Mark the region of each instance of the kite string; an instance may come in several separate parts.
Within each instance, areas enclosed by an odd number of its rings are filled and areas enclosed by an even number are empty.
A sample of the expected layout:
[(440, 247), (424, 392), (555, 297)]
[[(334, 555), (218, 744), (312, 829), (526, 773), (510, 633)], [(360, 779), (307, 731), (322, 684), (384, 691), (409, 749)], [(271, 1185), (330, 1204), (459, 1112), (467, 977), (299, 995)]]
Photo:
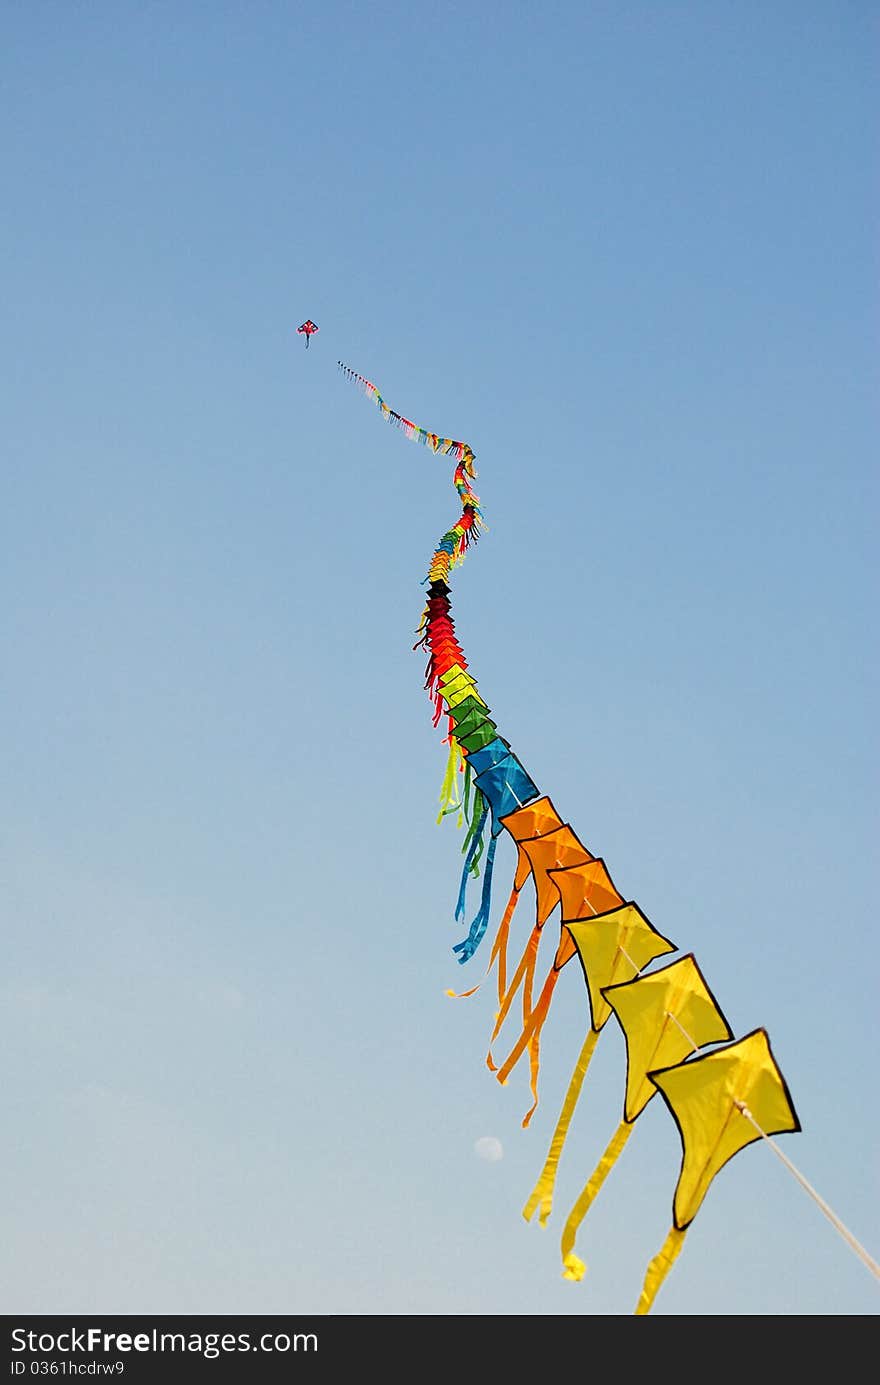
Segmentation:
[(809, 1183), (771, 1137), (767, 1135), (759, 1125), (746, 1104), (741, 1101), (735, 1101), (735, 1105), (751, 1123), (760, 1136), (769, 1146), (813, 1200), (849, 1246), (875, 1277), (880, 1279), (880, 1266), (857, 1240), (813, 1187)]
[[(683, 1026), (676, 1015), (671, 1010), (664, 1010), (665, 1017), (673, 1022), (687, 1041), (691, 1046), (693, 1053), (698, 1052), (700, 1046), (695, 1042), (693, 1038)], [(640, 974), (640, 968), (637, 974)]]

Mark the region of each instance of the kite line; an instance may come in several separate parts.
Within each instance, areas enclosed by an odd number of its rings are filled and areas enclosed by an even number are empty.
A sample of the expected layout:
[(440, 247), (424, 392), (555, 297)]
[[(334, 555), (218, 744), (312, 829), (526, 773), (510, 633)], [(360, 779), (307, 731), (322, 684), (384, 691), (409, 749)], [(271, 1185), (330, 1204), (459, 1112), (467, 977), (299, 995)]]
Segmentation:
[[(505, 832), (517, 849), (514, 874), (483, 978), (471, 989), (446, 993), (457, 1000), (472, 997), (495, 968), (498, 1007), (486, 1057), (487, 1066), (505, 1086), (518, 1061), (528, 1055), (532, 1103), (521, 1122), (527, 1127), (537, 1106), (541, 1033), (561, 971), (577, 956), (588, 993), (590, 1020), (540, 1175), (522, 1213), (527, 1222), (537, 1209), (542, 1226), (550, 1216), (558, 1167), (570, 1125), (600, 1033), (613, 1014), (623, 1033), (628, 1058), (622, 1120), (568, 1216), (561, 1237), (562, 1274), (579, 1281), (587, 1268), (574, 1251), (578, 1229), (649, 1101), (659, 1092), (676, 1123), (682, 1143), (682, 1164), (674, 1193), (672, 1226), (662, 1247), (648, 1264), (634, 1314), (648, 1314), (716, 1174), (740, 1150), (760, 1139), (767, 1140), (878, 1279), (880, 1269), (782, 1154), (769, 1136), (802, 1130), (791, 1097), (763, 1026), (737, 1039), (691, 952), (652, 970), (645, 969), (679, 947), (656, 930), (637, 903), (618, 890), (603, 860), (588, 849), (527, 772), (490, 714), (455, 633), (449, 578), (486, 526), (474, 486), (475, 454), (469, 444), (429, 431), (390, 407), (373, 383), (339, 360), (342, 373), (376, 404), (385, 420), (412, 439), (456, 461), (453, 479), (462, 507), (457, 521), (441, 536), (421, 584), (428, 589), (413, 648), (428, 653), (424, 686), (433, 705), (433, 726), (442, 727), (448, 752), (437, 821), (457, 813), (464, 859), (454, 913), (457, 923), (467, 921), (467, 885), (483, 872), (479, 904), (454, 952), (462, 965), (473, 959), (489, 928), (496, 843)], [(528, 880), (534, 885), (535, 915), (511, 979), (507, 979), (512, 920)], [(535, 999), (537, 961), (544, 928), (559, 907), (559, 934), (552, 961)], [(491, 1051), (520, 996), (520, 1031), (505, 1061), (498, 1063)]]

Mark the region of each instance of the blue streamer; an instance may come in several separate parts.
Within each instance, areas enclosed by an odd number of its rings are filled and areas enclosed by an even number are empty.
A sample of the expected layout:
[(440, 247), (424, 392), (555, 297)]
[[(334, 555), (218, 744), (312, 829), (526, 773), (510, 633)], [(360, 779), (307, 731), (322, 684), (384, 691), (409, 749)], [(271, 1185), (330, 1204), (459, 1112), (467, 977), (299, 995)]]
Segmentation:
[(482, 811), (468, 849), (463, 868), (458, 899), (455, 911), (455, 917), (458, 922), (464, 917), (467, 880), (472, 869), (477, 852), (482, 843), (482, 837), (489, 811), (488, 806), (484, 800)]
[(480, 944), (488, 926), (491, 898), (491, 886), (494, 858), (498, 837), (492, 836), (487, 853), (480, 909), (471, 924), (468, 937), (453, 947), (453, 951), (459, 954), (458, 960), (461, 965), (471, 958)]

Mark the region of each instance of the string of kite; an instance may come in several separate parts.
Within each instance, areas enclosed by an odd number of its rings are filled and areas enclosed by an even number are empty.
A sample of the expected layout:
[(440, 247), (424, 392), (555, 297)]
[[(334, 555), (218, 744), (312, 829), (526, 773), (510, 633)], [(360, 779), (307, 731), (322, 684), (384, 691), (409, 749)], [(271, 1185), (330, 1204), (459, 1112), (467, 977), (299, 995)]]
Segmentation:
[[(522, 1210), (523, 1217), (545, 1226), (552, 1213), (557, 1174), (572, 1121), (599, 1038), (612, 1016), (622, 1031), (626, 1052), (626, 1076), (620, 1120), (599, 1162), (565, 1217), (560, 1242), (561, 1274), (580, 1281), (587, 1267), (575, 1248), (582, 1223), (648, 1104), (658, 1093), (678, 1128), (682, 1151), (669, 1233), (646, 1267), (634, 1315), (648, 1315), (717, 1173), (740, 1151), (759, 1140), (769, 1143), (878, 1280), (880, 1268), (779, 1150), (771, 1136), (800, 1132), (801, 1124), (765, 1027), (737, 1038), (691, 951), (669, 961), (679, 945), (662, 934), (534, 781), (503, 734), (482, 695), (455, 632), (449, 577), (486, 527), (475, 482), (475, 453), (468, 443), (428, 430), (392, 408), (372, 382), (339, 360), (341, 373), (376, 405), (384, 419), (413, 440), (455, 460), (453, 480), (462, 507), (455, 523), (440, 536), (421, 584), (427, 589), (413, 648), (426, 654), (424, 685), (447, 752), (439, 799), (438, 822), (453, 815), (462, 831), (463, 862), (453, 915), (462, 932), (452, 951), (464, 966), (485, 946), (492, 912), (496, 847), (505, 833), (516, 847), (513, 872), (481, 980), (466, 990), (446, 992), (459, 1001), (475, 995), (494, 971), (497, 1008), (484, 1061), (497, 1080), (506, 1085), (521, 1060), (527, 1064), (531, 1102), (521, 1121), (526, 1128), (538, 1106), (542, 1032), (561, 973), (580, 975), (586, 991), (589, 1017), (542, 1169)], [(519, 906), (528, 885), (534, 911), (524, 921), (516, 963), (509, 958)], [(478, 898), (469, 902), (469, 887), (480, 879)], [(540, 976), (537, 964), (546, 951), (549, 962)], [(494, 1051), (508, 1030), (507, 1052)]]

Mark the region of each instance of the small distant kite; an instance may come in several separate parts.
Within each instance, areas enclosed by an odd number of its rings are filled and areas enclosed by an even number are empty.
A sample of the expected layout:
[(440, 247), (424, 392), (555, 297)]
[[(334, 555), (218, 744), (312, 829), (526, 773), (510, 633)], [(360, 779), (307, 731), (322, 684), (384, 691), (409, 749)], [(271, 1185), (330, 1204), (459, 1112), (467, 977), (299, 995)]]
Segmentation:
[(309, 344), (310, 336), (319, 331), (318, 326), (310, 320), (307, 320), (297, 328), (297, 332), (305, 335), (305, 342), (307, 349)]

